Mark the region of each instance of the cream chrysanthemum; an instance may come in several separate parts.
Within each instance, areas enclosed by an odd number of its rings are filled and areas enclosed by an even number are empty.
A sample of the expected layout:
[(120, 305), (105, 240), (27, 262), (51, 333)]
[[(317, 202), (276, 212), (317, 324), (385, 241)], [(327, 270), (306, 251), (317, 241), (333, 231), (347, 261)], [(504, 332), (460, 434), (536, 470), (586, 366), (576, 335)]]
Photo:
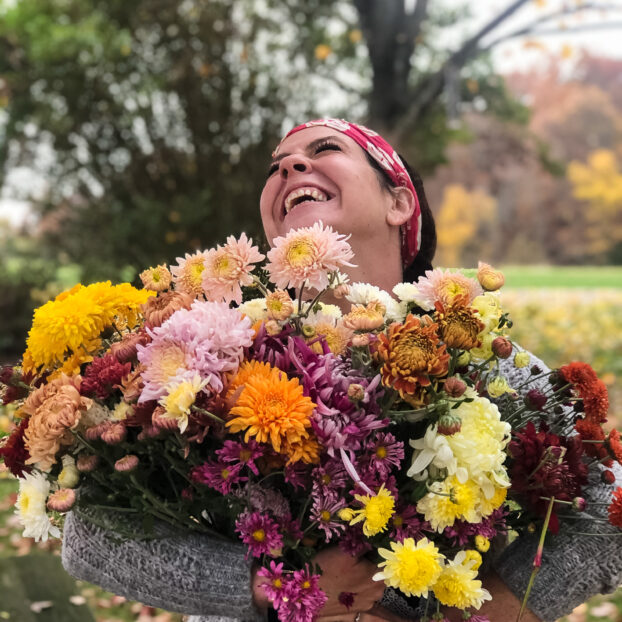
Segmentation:
[(16, 513), (24, 528), (23, 537), (31, 537), (37, 541), (45, 541), (50, 537), (60, 537), (60, 530), (51, 523), (46, 511), (46, 503), (50, 489), (50, 484), (42, 473), (26, 474), (20, 481), (20, 488), (16, 504)]
[(420, 596), (427, 597), (430, 590), (442, 572), (442, 562), (444, 557), (433, 543), (425, 538), (416, 543), (413, 538), (405, 538), (401, 543), (391, 542), (391, 550), (381, 548), (377, 551), (385, 560), (378, 565), (383, 569), (372, 577), (376, 581), (383, 580), (389, 586), (400, 590), (407, 596)]
[(207, 380), (202, 380), (198, 374), (191, 379), (171, 384), (167, 388), (167, 393), (159, 400), (159, 404), (164, 407), (164, 412), (161, 416), (168, 419), (173, 419), (177, 421), (181, 434), (186, 430), (188, 423), (188, 417), (191, 411), (192, 406), (196, 400), (197, 395), (207, 384)]
[(268, 315), (265, 298), (255, 298), (257, 299), (252, 299), (241, 304), (238, 308), (241, 313), (249, 318), (253, 324), (256, 322), (267, 319)]
[(172, 277), (170, 272), (164, 263), (147, 269), (140, 273), (139, 277), (143, 283), (145, 289), (151, 290), (159, 292), (164, 291), (170, 286)]
[(489, 592), (482, 588), (482, 582), (477, 579), (477, 571), (473, 568), (474, 562), (468, 560), (465, 551), (460, 551), (453, 560), (447, 563), (432, 589), (437, 599), (444, 605), (461, 609), (472, 608), (479, 609), (484, 601), (492, 598)]

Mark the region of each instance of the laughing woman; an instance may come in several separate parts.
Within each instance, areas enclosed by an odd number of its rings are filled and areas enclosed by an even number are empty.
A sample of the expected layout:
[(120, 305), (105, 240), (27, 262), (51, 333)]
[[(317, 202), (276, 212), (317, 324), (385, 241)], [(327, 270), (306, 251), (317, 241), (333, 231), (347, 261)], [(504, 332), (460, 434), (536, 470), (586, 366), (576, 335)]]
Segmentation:
[[(310, 226), (319, 221), (349, 236), (357, 265), (348, 270), (350, 280), (370, 283), (388, 292), (401, 281), (414, 281), (430, 269), (436, 245), (435, 227), (420, 178), (409, 169), (390, 146), (372, 130), (345, 121), (328, 119), (310, 122), (291, 130), (275, 150), (260, 201), (261, 216), (268, 243), (294, 228)], [(167, 538), (141, 540), (136, 526), (136, 538), (119, 542), (101, 525), (106, 517), (90, 517), (74, 512), (67, 516), (63, 542), (63, 564), (71, 574), (134, 600), (193, 615), (192, 622), (268, 620), (269, 606), (251, 562), (245, 561), (245, 545), (216, 541), (204, 535), (170, 531), (170, 527), (157, 526)], [(577, 537), (561, 532), (548, 550), (530, 600), (531, 609), (522, 619), (553, 621), (594, 594), (613, 591), (622, 581), (622, 562), (616, 538)], [(422, 614), (420, 604), (371, 580), (377, 566), (362, 558), (351, 557), (335, 547), (324, 550), (313, 560), (323, 568), (321, 586), (329, 596), (319, 619), (323, 622), (364, 622), (418, 620)], [(479, 611), (493, 622), (515, 619), (521, 604), (516, 595), (523, 595), (531, 570), (536, 544), (535, 537), (518, 539), (497, 556), (484, 582), (494, 598)], [(600, 486), (599, 473), (594, 471), (588, 492), (591, 501), (607, 501), (610, 487)], [(524, 384), (530, 373), (507, 366), (503, 371), (516, 387)], [(355, 593), (354, 605), (349, 611), (339, 600), (340, 592)], [(446, 619), (455, 620), (456, 612), (446, 611)], [(544, 364), (533, 356), (532, 361), (545, 369)], [(599, 549), (598, 560), (592, 553)]]

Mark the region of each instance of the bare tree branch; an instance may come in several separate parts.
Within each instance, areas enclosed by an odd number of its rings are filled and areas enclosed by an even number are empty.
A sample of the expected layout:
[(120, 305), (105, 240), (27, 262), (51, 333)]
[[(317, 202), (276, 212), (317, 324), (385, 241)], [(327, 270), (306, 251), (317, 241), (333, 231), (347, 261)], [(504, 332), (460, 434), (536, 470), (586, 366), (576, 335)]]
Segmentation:
[(395, 142), (399, 144), (407, 132), (409, 128), (419, 116), (422, 110), (426, 107), (442, 92), (447, 68), (451, 66), (462, 67), (466, 61), (479, 53), (478, 45), (481, 39), (521, 8), (529, 0), (515, 0), (504, 10), (484, 26), (472, 37), (465, 42), (460, 49), (452, 54), (445, 62), (438, 71), (427, 78), (417, 89), (417, 97), (414, 103), (402, 118), (392, 137)]

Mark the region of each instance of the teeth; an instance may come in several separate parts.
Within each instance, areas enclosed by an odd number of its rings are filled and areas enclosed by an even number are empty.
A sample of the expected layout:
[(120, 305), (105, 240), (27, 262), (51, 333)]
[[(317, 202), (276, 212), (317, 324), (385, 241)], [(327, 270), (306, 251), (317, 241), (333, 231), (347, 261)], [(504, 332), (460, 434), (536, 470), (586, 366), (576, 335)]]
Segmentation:
[(327, 201), (328, 197), (321, 191), (317, 190), (319, 189), (308, 187), (310, 188), (300, 188), (293, 191), (286, 197), (284, 204), (286, 213), (287, 213), (292, 209), (294, 201), (300, 197), (304, 196), (308, 196), (317, 201)]

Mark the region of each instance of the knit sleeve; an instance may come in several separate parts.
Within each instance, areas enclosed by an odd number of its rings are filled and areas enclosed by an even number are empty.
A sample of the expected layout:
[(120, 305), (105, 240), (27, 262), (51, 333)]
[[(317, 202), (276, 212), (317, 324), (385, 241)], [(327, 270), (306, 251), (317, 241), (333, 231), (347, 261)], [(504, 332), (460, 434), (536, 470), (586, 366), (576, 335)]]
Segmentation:
[[(607, 506), (616, 487), (622, 485), (622, 468), (616, 463), (612, 469), (616, 477), (616, 483), (612, 486), (601, 483), (600, 474), (604, 468), (599, 464), (590, 469), (589, 480), (583, 491), (587, 504), (587, 513), (598, 520), (585, 519), (562, 522), (558, 535), (547, 535), (541, 568), (537, 576), (527, 605), (536, 615), (546, 622), (551, 622), (568, 613), (595, 594), (614, 592), (622, 582), (621, 532), (607, 522)], [(532, 569), (539, 537), (538, 533), (520, 537), (507, 547), (492, 564), (501, 578), (519, 599), (523, 598)], [(508, 361), (504, 361), (501, 370), (513, 386), (518, 386), (529, 380), (530, 366), (537, 365), (544, 371), (548, 371), (547, 366), (531, 354), (531, 364), (525, 368), (517, 369)], [(521, 393), (533, 388), (541, 388), (541, 381), (536, 380), (521, 389)], [(600, 535), (580, 535), (587, 533)]]
[(156, 523), (153, 539), (139, 538), (140, 527), (126, 518), (122, 519), (124, 531), (137, 533), (137, 538), (121, 538), (114, 531), (106, 529), (99, 513), (91, 521), (87, 515), (73, 511), (66, 516), (63, 536), (62, 557), (63, 566), (75, 578), (94, 583), (111, 592), (150, 605), (181, 613), (208, 616), (205, 620), (217, 620), (219, 616), (244, 622), (262, 620), (252, 603), (250, 565), (244, 558), (245, 548), (240, 544), (223, 541), (205, 535), (175, 529), (164, 523)]

